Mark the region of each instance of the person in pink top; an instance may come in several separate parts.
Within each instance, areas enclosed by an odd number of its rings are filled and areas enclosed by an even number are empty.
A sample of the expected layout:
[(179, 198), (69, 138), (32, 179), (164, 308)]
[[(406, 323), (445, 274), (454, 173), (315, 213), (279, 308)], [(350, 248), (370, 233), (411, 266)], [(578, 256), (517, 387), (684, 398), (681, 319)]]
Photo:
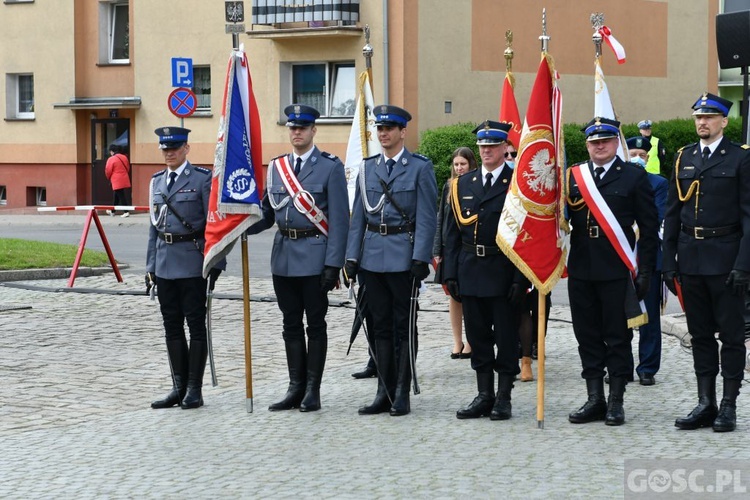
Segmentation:
[[(105, 168), (105, 175), (111, 184), (114, 195), (113, 201), (113, 205), (131, 205), (130, 198), (130, 190), (131, 186), (130, 175), (131, 166), (127, 157), (122, 151), (121, 147), (113, 144), (109, 148), (110, 157), (107, 161)], [(121, 217), (129, 217), (129, 211), (124, 211)], [(114, 211), (107, 211), (109, 215), (114, 216)]]

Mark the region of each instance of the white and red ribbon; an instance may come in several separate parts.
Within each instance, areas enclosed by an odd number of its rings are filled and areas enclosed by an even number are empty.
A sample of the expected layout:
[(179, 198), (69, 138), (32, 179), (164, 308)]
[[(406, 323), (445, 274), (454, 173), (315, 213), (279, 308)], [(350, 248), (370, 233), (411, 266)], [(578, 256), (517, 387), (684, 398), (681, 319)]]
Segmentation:
[(635, 251), (630, 245), (622, 228), (596, 186), (595, 182), (587, 164), (572, 167), (571, 173), (576, 180), (584, 200), (620, 258), (635, 278), (638, 268)]
[(607, 26), (603, 26), (597, 31), (602, 37), (609, 47), (611, 48), (615, 55), (619, 64), (622, 64), (626, 62), (626, 54), (624, 48), (614, 36), (611, 31)]
[(274, 160), (275, 167), (292, 199), (295, 208), (320, 230), (322, 234), (328, 236), (328, 223), (327, 218), (323, 212), (315, 205), (315, 201), (313, 195), (303, 189), (297, 178), (294, 174), (287, 155)]

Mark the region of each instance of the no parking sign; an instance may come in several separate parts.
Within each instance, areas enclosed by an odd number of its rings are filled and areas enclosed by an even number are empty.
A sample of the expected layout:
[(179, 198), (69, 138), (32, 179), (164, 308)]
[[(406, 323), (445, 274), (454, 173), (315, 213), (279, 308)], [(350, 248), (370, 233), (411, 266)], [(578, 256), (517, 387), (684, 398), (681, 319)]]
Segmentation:
[(168, 99), (168, 108), (174, 115), (180, 118), (191, 116), (195, 111), (197, 107), (197, 98), (195, 94), (191, 89), (185, 88), (177, 88), (170, 93)]

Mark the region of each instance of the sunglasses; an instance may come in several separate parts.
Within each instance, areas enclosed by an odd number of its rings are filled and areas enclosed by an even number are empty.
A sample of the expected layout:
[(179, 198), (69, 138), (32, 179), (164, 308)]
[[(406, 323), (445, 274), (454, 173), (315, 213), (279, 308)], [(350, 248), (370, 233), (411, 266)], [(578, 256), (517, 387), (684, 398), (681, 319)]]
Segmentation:
[(516, 158), (517, 156), (517, 152), (515, 151), (511, 152), (506, 152), (504, 156), (507, 158)]

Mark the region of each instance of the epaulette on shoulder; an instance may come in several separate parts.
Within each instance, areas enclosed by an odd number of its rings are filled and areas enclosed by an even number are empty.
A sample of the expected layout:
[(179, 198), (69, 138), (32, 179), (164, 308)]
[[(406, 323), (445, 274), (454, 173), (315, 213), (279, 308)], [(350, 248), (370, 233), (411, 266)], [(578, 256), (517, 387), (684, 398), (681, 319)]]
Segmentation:
[(582, 165), (584, 165), (588, 163), (588, 159), (587, 161), (579, 162), (569, 166), (568, 168), (577, 166)]
[(283, 154), (279, 155), (271, 159), (271, 161), (278, 159), (282, 157), (286, 156), (286, 154)]
[(321, 152), (321, 156), (332, 160), (336, 160), (337, 158), (337, 156), (327, 152), (323, 151)]
[(364, 160), (374, 159), (378, 157), (379, 156), (380, 156), (379, 152), (378, 154), (372, 155), (368, 157), (364, 158)]
[(687, 145), (686, 145), (678, 149), (678, 153), (683, 151), (684, 150), (689, 149), (694, 147), (699, 143), (692, 143)]
[(194, 170), (201, 173), (206, 174), (211, 174), (212, 172), (211, 170), (203, 167), (194, 167)]
[(156, 178), (162, 175), (164, 175), (165, 170), (162, 170), (158, 171), (152, 175), (152, 178)]
[(425, 161), (432, 161), (427, 157), (418, 153), (412, 153), (412, 156), (416, 158), (421, 159)]
[(750, 149), (750, 146), (746, 144), (742, 143), (732, 142), (732, 144), (743, 149)]

